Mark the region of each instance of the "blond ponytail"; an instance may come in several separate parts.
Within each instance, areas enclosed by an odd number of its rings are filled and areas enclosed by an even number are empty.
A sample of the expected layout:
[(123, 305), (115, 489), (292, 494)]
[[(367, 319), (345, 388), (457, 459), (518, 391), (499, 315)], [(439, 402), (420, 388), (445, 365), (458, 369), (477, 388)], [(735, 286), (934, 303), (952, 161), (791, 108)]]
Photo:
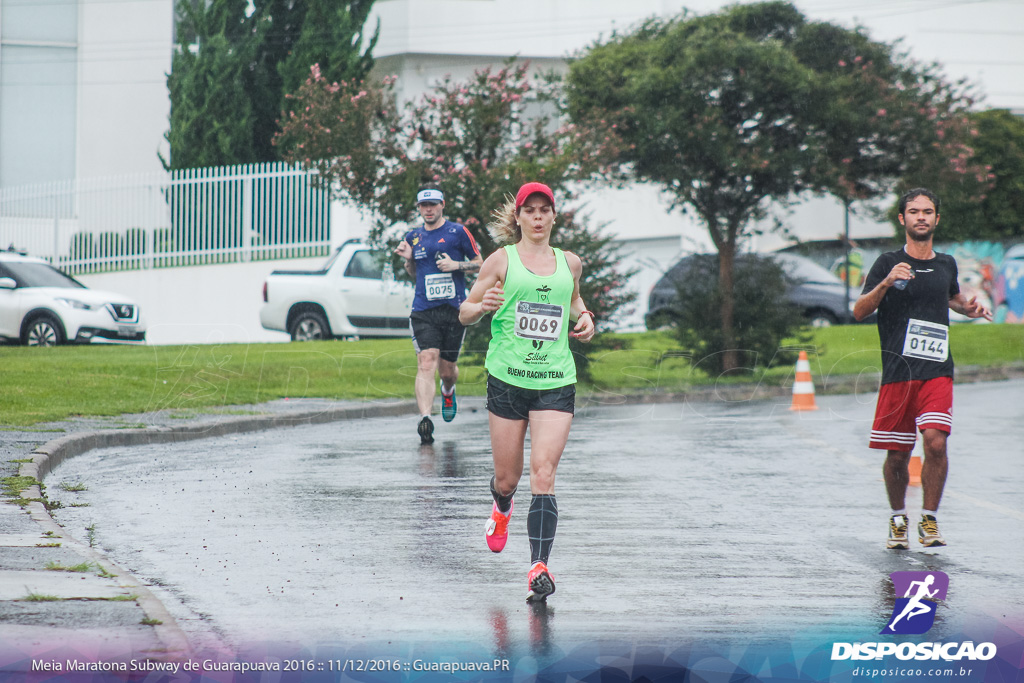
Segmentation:
[(488, 232), (497, 245), (502, 246), (519, 242), (522, 235), (521, 228), (518, 224), (515, 209), (515, 198), (507, 193), (505, 203), (500, 207), (492, 212), (492, 219), (487, 226)]

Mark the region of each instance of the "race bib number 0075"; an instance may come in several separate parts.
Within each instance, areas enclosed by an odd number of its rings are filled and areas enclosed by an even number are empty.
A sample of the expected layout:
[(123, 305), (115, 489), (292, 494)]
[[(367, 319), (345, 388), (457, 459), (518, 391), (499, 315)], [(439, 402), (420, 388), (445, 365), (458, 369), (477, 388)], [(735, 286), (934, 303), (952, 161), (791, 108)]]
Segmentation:
[(424, 281), (426, 297), (429, 301), (451, 299), (455, 297), (455, 284), (451, 273), (439, 273), (425, 276)]
[(519, 301), (516, 310), (514, 334), (518, 337), (534, 340), (551, 341), (558, 341), (563, 312), (563, 306), (559, 305)]
[(938, 362), (945, 362), (948, 357), (948, 326), (932, 322), (910, 319), (908, 325), (903, 351), (903, 355)]

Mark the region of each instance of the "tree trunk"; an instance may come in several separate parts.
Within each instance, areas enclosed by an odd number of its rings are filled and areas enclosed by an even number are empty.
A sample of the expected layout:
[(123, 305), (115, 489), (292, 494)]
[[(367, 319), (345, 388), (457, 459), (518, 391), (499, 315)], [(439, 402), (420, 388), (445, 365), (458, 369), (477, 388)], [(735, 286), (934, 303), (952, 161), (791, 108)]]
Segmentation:
[(739, 366), (738, 357), (735, 340), (734, 325), (734, 281), (735, 239), (725, 239), (719, 247), (719, 284), (722, 297), (721, 313), (723, 348), (724, 346), (723, 365), (723, 371), (727, 373)]

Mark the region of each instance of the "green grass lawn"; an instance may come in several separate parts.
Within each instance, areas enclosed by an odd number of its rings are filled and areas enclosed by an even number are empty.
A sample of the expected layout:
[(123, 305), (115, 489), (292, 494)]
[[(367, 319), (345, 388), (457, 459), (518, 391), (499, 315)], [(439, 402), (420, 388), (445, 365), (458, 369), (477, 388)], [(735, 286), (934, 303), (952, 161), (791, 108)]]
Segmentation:
[[(200, 411), (288, 398), (323, 398), (339, 400), (412, 399), (416, 358), (408, 339), (270, 344), (167, 346), (128, 346), (100, 345), (50, 348), (0, 347), (0, 425), (23, 426), (75, 416), (112, 416), (166, 409), (185, 416)], [(687, 356), (667, 331), (608, 336), (617, 348), (596, 353), (592, 367), (594, 388), (615, 391), (681, 391), (691, 386), (717, 381), (692, 368)], [(880, 365), (877, 332), (873, 324), (817, 329), (807, 348), (815, 378), (877, 372)], [(1024, 325), (953, 325), (951, 334), (954, 357), (959, 365), (999, 365), (1024, 361)], [(460, 392), (465, 395), (484, 394), (484, 374), (479, 355), (460, 362)], [(793, 368), (788, 364), (731, 381), (783, 382), (791, 375)]]

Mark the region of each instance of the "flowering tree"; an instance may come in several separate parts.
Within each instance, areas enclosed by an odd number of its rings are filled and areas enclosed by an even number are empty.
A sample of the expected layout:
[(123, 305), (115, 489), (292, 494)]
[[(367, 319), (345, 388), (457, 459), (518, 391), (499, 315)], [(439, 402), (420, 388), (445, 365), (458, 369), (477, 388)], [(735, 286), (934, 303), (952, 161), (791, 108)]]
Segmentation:
[[(820, 158), (816, 172), (819, 188), (838, 198), (844, 204), (845, 218), (842, 230), (849, 255), (849, 216), (858, 203), (874, 213), (873, 201), (911, 187), (928, 186), (944, 196), (950, 187), (964, 188), (963, 203), (973, 204), (981, 198), (991, 179), (983, 164), (975, 162), (970, 145), (973, 136), (968, 113), (973, 103), (966, 83), (948, 83), (935, 66), (921, 66), (891, 45), (870, 40), (861, 30), (852, 31), (827, 23), (808, 23), (801, 27), (792, 46), (801, 61), (817, 73), (820, 108), (814, 126)], [(847, 301), (856, 296), (847, 277)]]
[[(991, 109), (970, 114), (973, 156), (966, 160), (958, 158), (957, 162), (982, 167), (992, 179), (992, 185), (983, 193), (972, 192), (971, 182), (942, 184), (935, 183), (940, 192), (942, 221), (939, 229), (942, 241), (956, 241), (1019, 238), (1024, 235), (1024, 120), (1005, 109)], [(928, 185), (931, 181), (926, 178), (919, 184)]]
[[(558, 199), (559, 216), (553, 242), (578, 254), (584, 262), (583, 296), (603, 322), (633, 297), (622, 289), (629, 274), (616, 267), (617, 253), (609, 239), (588, 228), (585, 219), (571, 208), (580, 183), (612, 172), (608, 163), (617, 156), (616, 138), (601, 124), (581, 128), (568, 122), (560, 84), (554, 75), (530, 76), (527, 63), (510, 63), (502, 68), (477, 70), (466, 82), (447, 78), (418, 100), (401, 107), (395, 104), (394, 78), (380, 82), (329, 82), (315, 66), (308, 81), (293, 95), (289, 113), (276, 140), (285, 158), (318, 170), (320, 181), (338, 197), (363, 209), (373, 217), (371, 240), (391, 246), (401, 237), (394, 229), (415, 219), (415, 194), (421, 183), (437, 183), (446, 195), (446, 215), (470, 228), (486, 256), (497, 246), (484, 228), (492, 215), (522, 183), (535, 180), (549, 184)], [(467, 348), (480, 347), (475, 331), (467, 341)]]
[[(486, 224), (492, 211), (503, 203), (505, 195), (531, 179), (547, 183), (561, 197), (574, 199), (573, 184), (600, 175), (613, 155), (610, 137), (593, 128), (585, 130), (562, 122), (563, 102), (555, 76), (529, 77), (527, 64), (511, 64), (495, 71), (489, 68), (475, 72), (466, 83), (447, 78), (419, 100), (403, 107), (395, 106), (394, 78), (379, 83), (328, 82), (315, 66), (305, 84), (291, 97), (295, 102), (276, 141), (287, 159), (318, 169), (320, 177), (339, 197), (371, 212), (375, 219), (374, 238), (380, 238), (390, 227), (415, 217), (415, 188), (424, 183), (439, 183), (446, 195), (446, 214), (474, 228)], [(477, 234), (488, 252), (492, 246), (489, 236)]]

